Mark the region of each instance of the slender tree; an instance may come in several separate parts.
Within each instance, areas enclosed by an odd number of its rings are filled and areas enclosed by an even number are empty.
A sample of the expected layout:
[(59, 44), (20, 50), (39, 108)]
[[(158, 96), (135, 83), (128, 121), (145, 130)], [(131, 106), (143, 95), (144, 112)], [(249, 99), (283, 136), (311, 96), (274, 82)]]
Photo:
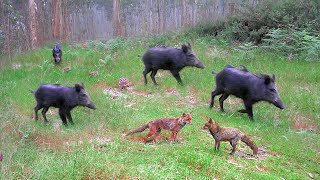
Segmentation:
[(34, 0), (29, 0), (29, 22), (30, 32), (31, 48), (34, 49), (37, 47), (37, 34), (36, 17), (36, 4)]
[(52, 33), (53, 39), (59, 39), (61, 38), (60, 33), (61, 23), (60, 19), (61, 13), (61, 0), (52, 0)]
[(121, 0), (113, 0), (113, 22), (114, 32), (114, 36), (122, 36), (122, 27), (121, 22), (120, 9), (121, 11), (120, 6)]

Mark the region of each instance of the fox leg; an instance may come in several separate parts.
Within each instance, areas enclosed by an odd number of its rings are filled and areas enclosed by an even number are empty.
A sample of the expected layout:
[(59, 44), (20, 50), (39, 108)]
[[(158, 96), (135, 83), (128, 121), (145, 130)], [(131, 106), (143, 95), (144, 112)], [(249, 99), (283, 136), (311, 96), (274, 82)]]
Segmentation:
[(171, 138), (173, 142), (176, 141), (177, 133), (178, 132), (172, 131), (172, 133)]
[(157, 142), (161, 131), (160, 127), (155, 133), (153, 139), (154, 142)]
[(236, 139), (232, 139), (230, 142), (230, 144), (233, 148), (230, 154), (233, 155), (234, 154), (236, 150), (236, 146), (239, 140), (239, 138), (234, 138)]
[(220, 146), (220, 141), (219, 140), (215, 140), (215, 149), (216, 151), (219, 150)]
[(148, 138), (155, 134), (157, 130), (156, 128), (150, 128), (148, 133), (144, 139), (144, 143), (146, 144), (148, 140)]

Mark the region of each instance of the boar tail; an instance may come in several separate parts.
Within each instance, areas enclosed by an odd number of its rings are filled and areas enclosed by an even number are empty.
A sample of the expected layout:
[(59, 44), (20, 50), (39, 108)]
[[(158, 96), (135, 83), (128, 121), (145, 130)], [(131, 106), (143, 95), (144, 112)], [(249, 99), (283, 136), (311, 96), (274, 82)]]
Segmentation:
[(212, 74), (217, 74), (217, 72), (213, 71), (212, 70)]
[(33, 94), (37, 91), (30, 89), (29, 91)]
[(142, 58), (144, 56), (142, 55), (137, 55), (137, 57)]

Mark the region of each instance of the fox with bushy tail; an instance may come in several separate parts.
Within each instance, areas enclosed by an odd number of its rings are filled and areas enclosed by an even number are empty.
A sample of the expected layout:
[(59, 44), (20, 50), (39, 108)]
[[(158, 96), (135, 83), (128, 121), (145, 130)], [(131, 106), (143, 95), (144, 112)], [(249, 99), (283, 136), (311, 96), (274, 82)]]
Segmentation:
[(220, 146), (220, 141), (229, 141), (231, 145), (233, 148), (230, 154), (234, 154), (236, 150), (236, 146), (240, 140), (248, 145), (252, 150), (254, 155), (257, 155), (258, 151), (258, 148), (254, 141), (252, 141), (250, 137), (241, 132), (240, 130), (236, 128), (226, 127), (219, 126), (213, 119), (209, 118), (209, 119), (205, 124), (202, 129), (208, 129), (211, 134), (215, 140), (215, 150), (219, 150)]
[(172, 133), (171, 137), (172, 141), (175, 141), (177, 137), (177, 133), (187, 124), (192, 124), (192, 118), (191, 113), (183, 113), (180, 117), (176, 118), (162, 118), (151, 121), (147, 123), (136, 129), (131, 130), (124, 133), (123, 135), (126, 136), (144, 131), (145, 129), (149, 128), (149, 131), (144, 139), (144, 143), (146, 143), (147, 142), (149, 137), (152, 137), (152, 141), (156, 141), (159, 136), (162, 129), (172, 131)]

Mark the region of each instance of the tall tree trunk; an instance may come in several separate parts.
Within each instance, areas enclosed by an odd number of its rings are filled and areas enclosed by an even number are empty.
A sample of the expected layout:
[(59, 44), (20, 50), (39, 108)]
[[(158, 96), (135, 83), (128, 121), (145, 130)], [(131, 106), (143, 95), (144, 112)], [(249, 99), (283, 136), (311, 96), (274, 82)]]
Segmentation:
[(161, 18), (160, 13), (160, 7), (159, 0), (156, 0), (157, 12), (157, 17), (158, 21), (156, 27), (157, 25), (157, 33), (160, 34), (161, 32), (161, 20), (160, 16)]
[(121, 0), (113, 0), (113, 20), (114, 32), (114, 36), (122, 36), (121, 17), (120, 14), (120, 9), (121, 11), (120, 6)]
[(62, 7), (63, 7), (62, 10), (63, 26), (62, 25), (63, 31), (62, 29), (63, 33), (63, 41), (66, 42), (67, 42), (69, 33), (69, 24), (68, 20), (69, 16), (68, 5), (68, 1), (66, 0), (62, 0), (62, 4), (63, 2)]
[(60, 28), (61, 24), (60, 20), (61, 8), (61, 1), (59, 0), (52, 0), (52, 33), (53, 39), (58, 40), (56, 39), (60, 39)]
[(188, 19), (187, 17), (186, 0), (181, 0), (181, 7), (182, 5), (181, 9), (182, 13), (181, 11), (181, 26), (184, 27), (185, 27), (187, 23), (187, 19)]
[(37, 36), (36, 19), (36, 4), (34, 0), (29, 0), (29, 22), (30, 32), (31, 48), (34, 49), (37, 47)]

